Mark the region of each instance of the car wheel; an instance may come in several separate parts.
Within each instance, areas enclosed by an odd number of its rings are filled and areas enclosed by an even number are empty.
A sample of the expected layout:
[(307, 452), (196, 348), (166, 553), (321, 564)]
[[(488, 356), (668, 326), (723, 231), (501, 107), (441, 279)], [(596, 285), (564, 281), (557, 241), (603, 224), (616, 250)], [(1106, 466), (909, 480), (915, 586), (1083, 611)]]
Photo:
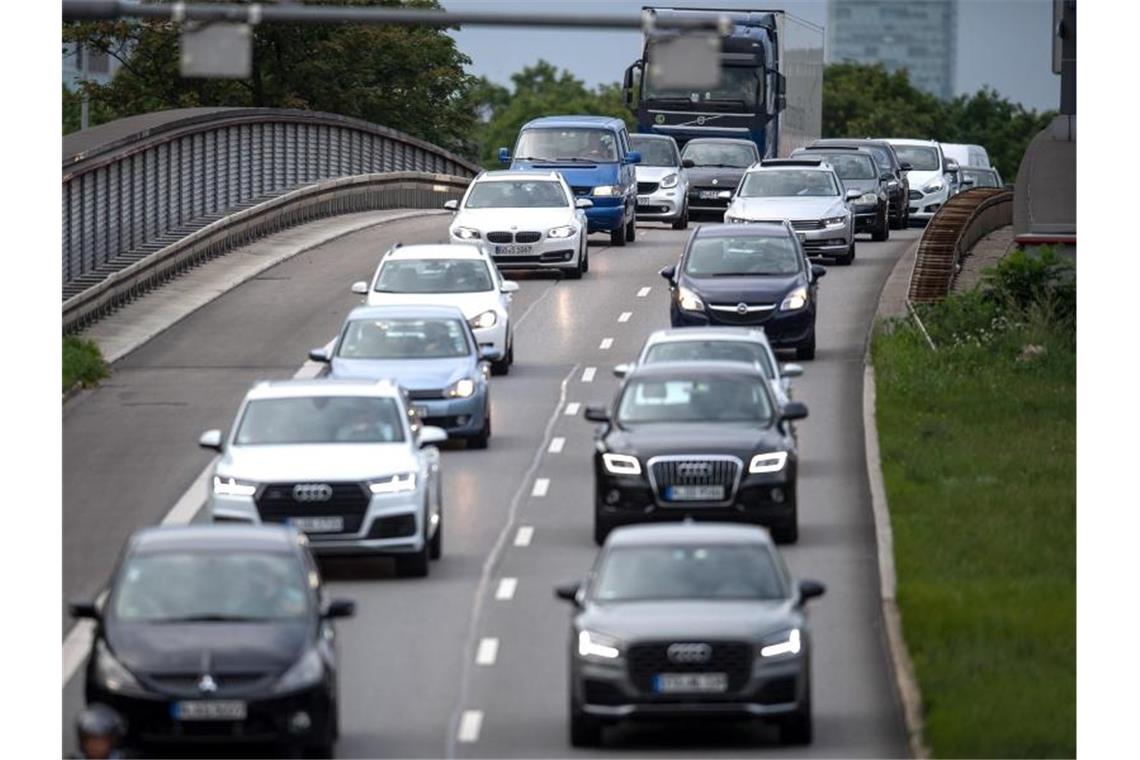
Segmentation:
[(579, 254), (578, 260), (574, 266), (561, 269), (564, 278), (568, 279), (577, 280), (581, 279), (584, 272), (581, 254)]
[(484, 426), (478, 434), (472, 437), (467, 439), (467, 447), (474, 449), (486, 449), (488, 445), (488, 441), (491, 435), (492, 427), (490, 412), (489, 407), (485, 412), (485, 419)]
[(599, 747), (602, 743), (602, 731), (603, 727), (601, 721), (584, 713), (571, 701), (570, 714), (570, 744), (575, 747)]
[(615, 527), (611, 521), (606, 519), (602, 514), (600, 501), (596, 496), (595, 503), (594, 538), (596, 545), (601, 546), (605, 541), (608, 535)]
[(774, 540), (780, 544), (795, 544), (798, 540), (798, 510), (796, 506), (793, 506), (791, 516), (785, 523), (774, 525), (770, 528), (770, 532)]
[(889, 223), (887, 211), (885, 207), (871, 236), (872, 241), (879, 242), (885, 241), (889, 239)]
[(492, 375), (508, 375), (511, 362), (511, 359), (508, 348), (508, 353), (506, 353), (502, 359), (496, 360), (491, 362), (491, 371)]
[(813, 726), (811, 702), (810, 680), (805, 698), (799, 709), (781, 722), (779, 727), (781, 743), (786, 744), (806, 745), (811, 743), (813, 739)]
[(396, 556), (396, 572), (399, 577), (426, 577), (429, 572), (429, 562), (430, 542), (427, 536), (427, 514), (425, 509), (424, 518), (424, 541), (421, 549), (413, 554)]
[(616, 229), (610, 231), (610, 241), (612, 246), (617, 247), (623, 247), (626, 243), (626, 232), (623, 224)]
[(687, 229), (689, 221), (689, 214), (687, 202), (680, 217), (672, 223), (672, 229), (677, 230), (683, 230)]
[(335, 747), (339, 731), (339, 709), (335, 700), (331, 705), (325, 735), (318, 742), (308, 745), (304, 751), (303, 756), (309, 758), (333, 758), (335, 754)]
[[(429, 557), (433, 560), (439, 560), (442, 555), (442, 546), (444, 525), (442, 503), (437, 506), (439, 506), (438, 519), (435, 532), (430, 541), (429, 546)], [(442, 491), (442, 479), (436, 486)]]
[(589, 257), (588, 244), (583, 243), (581, 255), (582, 266), (581, 270), (583, 274), (589, 272)]
[(846, 254), (835, 259), (835, 262), (840, 265), (847, 266), (852, 264), (855, 258), (855, 252), (856, 244), (854, 238)]
[(892, 229), (899, 230), (905, 229), (906, 223), (905, 225), (904, 209), (900, 206), (891, 220)]
[(816, 337), (815, 337), (814, 329), (808, 339), (796, 347), (796, 357), (800, 360), (810, 360), (814, 359), (816, 350)]

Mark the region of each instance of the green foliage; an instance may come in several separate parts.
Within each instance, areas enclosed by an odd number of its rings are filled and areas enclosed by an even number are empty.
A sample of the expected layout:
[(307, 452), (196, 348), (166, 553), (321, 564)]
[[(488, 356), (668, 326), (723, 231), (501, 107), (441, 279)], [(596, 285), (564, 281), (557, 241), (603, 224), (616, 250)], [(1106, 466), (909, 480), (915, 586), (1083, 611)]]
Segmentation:
[(62, 347), (62, 381), (64, 393), (78, 383), (85, 387), (90, 387), (109, 375), (107, 367), (96, 344), (90, 340), (84, 340), (74, 336), (64, 336)]
[(1050, 246), (1035, 254), (1019, 249), (1002, 259), (996, 266), (985, 271), (983, 280), (988, 297), (1010, 311), (1024, 315), (1036, 308), (1045, 308), (1049, 320), (1065, 326), (1075, 325), (1076, 313), (1076, 281), (1075, 266), (1072, 260), (1058, 255)]
[[(81, 123), (81, 108), (82, 96), (80, 92), (72, 92), (64, 85), (62, 89), (62, 95), (63, 105), (62, 109), (63, 131), (65, 135), (80, 129)], [(88, 126), (92, 127), (113, 120), (119, 117), (102, 102), (89, 102), (88, 115)]]

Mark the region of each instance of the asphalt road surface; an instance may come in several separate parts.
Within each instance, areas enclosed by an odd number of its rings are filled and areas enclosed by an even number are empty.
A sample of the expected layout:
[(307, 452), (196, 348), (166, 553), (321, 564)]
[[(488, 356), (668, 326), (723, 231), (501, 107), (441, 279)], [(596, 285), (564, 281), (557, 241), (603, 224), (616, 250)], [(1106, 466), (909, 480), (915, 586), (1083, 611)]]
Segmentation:
[[(552, 595), (554, 585), (582, 578), (592, 561), (592, 427), (573, 406), (608, 402), (616, 388), (612, 365), (632, 359), (649, 331), (668, 326), (668, 288), (656, 271), (676, 260), (687, 233), (647, 224), (634, 244), (613, 249), (594, 236), (589, 274), (581, 282), (561, 281), (556, 275), (522, 274), (513, 306), (517, 360), (509, 376), (492, 379), (494, 434), (485, 452), (448, 444), (443, 453), (445, 553), (426, 579), (396, 579), (388, 560), (324, 562), (330, 594), (357, 600), (357, 616), (340, 623), (342, 757), (550, 757), (586, 754), (900, 756), (907, 754), (901, 711), (891, 684), (881, 620), (872, 515), (864, 462), (861, 409), (862, 357), (879, 290), (893, 264), (918, 233), (894, 232), (889, 243), (860, 242), (854, 267), (831, 267), (822, 283), (817, 356), (795, 382), (795, 397), (809, 405), (810, 417), (800, 424), (800, 541), (784, 551), (794, 574), (824, 581), (828, 594), (812, 603), (815, 742), (807, 748), (783, 748), (761, 727), (669, 723), (610, 728), (603, 751), (572, 750), (567, 737), (566, 653), (570, 608)], [(445, 217), (394, 222), (333, 241), (278, 265), (199, 310), (118, 363), (110, 380), (64, 410), (64, 599), (92, 598), (103, 585), (130, 530), (162, 520), (212, 458), (195, 444), (202, 429), (228, 426), (246, 389), (258, 379), (291, 377), (305, 361), (308, 349), (328, 342), (358, 298), (348, 285), (371, 274), (380, 252), (393, 242), (438, 242), (445, 235)], [(71, 750), (72, 719), (81, 703), (82, 668), (63, 688), (65, 750)]]

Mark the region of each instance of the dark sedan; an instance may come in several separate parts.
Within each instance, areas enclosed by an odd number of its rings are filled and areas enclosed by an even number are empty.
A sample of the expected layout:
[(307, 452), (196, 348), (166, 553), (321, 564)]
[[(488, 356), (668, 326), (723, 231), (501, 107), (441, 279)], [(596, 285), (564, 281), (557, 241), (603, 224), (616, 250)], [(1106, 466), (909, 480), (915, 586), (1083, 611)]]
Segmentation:
[(756, 145), (751, 140), (723, 138), (699, 138), (687, 141), (682, 151), (682, 163), (687, 172), (689, 187), (688, 202), (690, 213), (695, 215), (704, 214), (715, 215), (719, 220), (730, 201), (721, 196), (722, 191), (734, 192), (746, 169), (761, 159)]
[(72, 615), (97, 620), (97, 628), (87, 666), (85, 693), (87, 703), (106, 703), (126, 719), (128, 746), (206, 741), (267, 743), (331, 757), (338, 735), (336, 647), (332, 619), (352, 615), (354, 603), (338, 599), (324, 606), (318, 572), (303, 534), (286, 527), (226, 525), (144, 529), (130, 537), (103, 604), (72, 604)]
[(814, 359), (816, 343), (815, 328), (819, 278), (826, 274), (826, 267), (808, 262), (795, 232), (788, 224), (743, 224), (702, 225), (691, 234), (678, 264), (662, 269), (660, 274), (669, 281), (672, 294), (670, 314), (672, 327), (717, 325), (763, 327), (773, 348), (795, 348), (799, 359)]
[(887, 181), (890, 209), (890, 218), (892, 229), (906, 229), (909, 224), (910, 185), (907, 173), (911, 168), (910, 164), (900, 160), (892, 145), (884, 140), (866, 139), (825, 138), (811, 142), (808, 149), (827, 148), (860, 148), (866, 150), (872, 154), (881, 171), (892, 174), (892, 179)]
[(780, 542), (796, 542), (798, 535), (796, 490), (797, 460), (795, 443), (783, 422), (807, 417), (807, 407), (796, 401), (779, 406), (760, 367), (734, 362), (685, 362), (640, 365), (624, 381), (611, 410), (596, 406), (586, 407), (585, 418), (603, 424), (598, 430), (594, 458), (595, 490), (595, 541), (600, 545), (612, 529), (624, 524), (692, 519), (744, 522), (768, 526)]
[(604, 726), (624, 720), (736, 718), (777, 724), (782, 742), (803, 745), (812, 742), (811, 641), (804, 603), (825, 593), (822, 584), (808, 579), (795, 583), (766, 532), (750, 526), (707, 524), (696, 526), (641, 526), (618, 529), (608, 539), (586, 583), (558, 587), (556, 595), (575, 604), (570, 637), (569, 709), (570, 739), (574, 746), (600, 745)]
[(807, 148), (794, 151), (791, 158), (820, 158), (831, 165), (844, 186), (845, 191), (858, 190), (860, 195), (850, 201), (849, 205), (854, 215), (855, 231), (869, 233), (874, 242), (888, 241), (891, 227), (890, 213), (890, 185), (895, 176), (888, 171), (880, 170), (869, 151), (856, 148)]

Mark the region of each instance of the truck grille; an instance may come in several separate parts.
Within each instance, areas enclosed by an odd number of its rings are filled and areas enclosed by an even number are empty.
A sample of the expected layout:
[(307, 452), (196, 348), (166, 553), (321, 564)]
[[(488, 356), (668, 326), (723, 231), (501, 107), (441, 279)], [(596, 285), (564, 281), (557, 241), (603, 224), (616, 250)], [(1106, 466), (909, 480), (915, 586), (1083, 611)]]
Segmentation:
[(656, 458), (650, 462), (650, 473), (652, 482), (659, 496), (670, 486), (724, 486), (726, 496), (731, 499), (734, 494), (742, 466), (740, 460), (734, 457), (697, 456), (690, 458)]
[[(299, 501), (294, 498), (293, 489), (297, 482), (267, 484), (256, 498), (256, 504), (262, 521), (268, 523), (285, 523), (290, 518), (344, 516), (344, 533), (357, 533), (360, 529), (363, 517), (369, 502), (369, 497), (360, 483), (328, 483), (332, 490), (332, 496), (326, 501)], [(319, 484), (319, 481), (307, 481), (306, 484)]]
[[(708, 660), (703, 662), (673, 662), (668, 655), (668, 649), (674, 643), (695, 643), (668, 641), (636, 644), (629, 648), (627, 659), (630, 679), (639, 692), (654, 694), (654, 677), (663, 673), (726, 673), (728, 682), (728, 694), (741, 691), (747, 686), (752, 672), (754, 655), (752, 645), (746, 642), (696, 642), (709, 644), (711, 651)], [(710, 699), (722, 699), (726, 694), (709, 694)], [(686, 696), (686, 700), (693, 698)]]

